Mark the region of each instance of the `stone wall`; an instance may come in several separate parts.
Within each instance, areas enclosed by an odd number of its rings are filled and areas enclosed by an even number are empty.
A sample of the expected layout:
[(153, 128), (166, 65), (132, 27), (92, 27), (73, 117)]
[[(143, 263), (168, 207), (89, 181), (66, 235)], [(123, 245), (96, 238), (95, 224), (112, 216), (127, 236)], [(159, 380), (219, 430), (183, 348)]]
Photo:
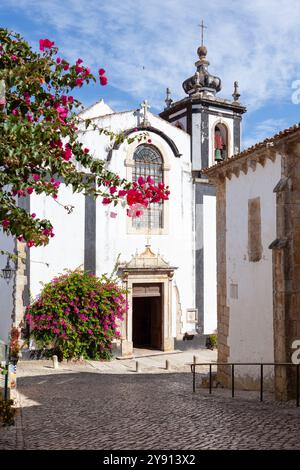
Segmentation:
[[(293, 341), (300, 338), (300, 143), (287, 143), (283, 149), (284, 155), (282, 162), (282, 178), (280, 184), (275, 188), (277, 199), (277, 238), (271, 247), (273, 251), (274, 313), (274, 350), (276, 362), (291, 362), (292, 346)], [(275, 385), (277, 399), (287, 399), (295, 397), (296, 380), (295, 367), (277, 367), (275, 371)]]
[[(229, 348), (227, 342), (229, 331), (229, 309), (227, 305), (226, 267), (226, 181), (225, 178), (217, 184), (217, 222), (216, 226), (217, 230), (217, 282), (218, 288), (217, 295), (218, 317), (218, 362), (227, 362), (230, 354)], [(230, 368), (227, 366), (218, 366), (218, 380), (225, 386), (229, 386), (230, 374)]]

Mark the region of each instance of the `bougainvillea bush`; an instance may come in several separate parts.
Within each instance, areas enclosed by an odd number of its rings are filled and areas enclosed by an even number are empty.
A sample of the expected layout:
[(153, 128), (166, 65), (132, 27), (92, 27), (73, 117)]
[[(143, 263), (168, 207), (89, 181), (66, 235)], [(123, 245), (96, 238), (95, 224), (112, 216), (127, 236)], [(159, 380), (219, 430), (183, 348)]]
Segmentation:
[(111, 358), (112, 340), (119, 337), (118, 323), (122, 320), (127, 311), (126, 292), (118, 285), (117, 280), (110, 278), (105, 275), (99, 278), (87, 272), (71, 272), (55, 278), (49, 283), (45, 285), (39, 297), (27, 308), (26, 317), (31, 333), (38, 345), (48, 348), (50, 352), (58, 354), (59, 358), (71, 359), (81, 357), (95, 359), (107, 359)]
[[(121, 143), (126, 139), (123, 133), (116, 135), (108, 129), (100, 128), (89, 119), (83, 122), (79, 112), (82, 108), (81, 102), (73, 96), (73, 92), (92, 81), (99, 81), (101, 87), (108, 83), (104, 68), (100, 68), (95, 76), (79, 57), (74, 64), (60, 55), (55, 43), (47, 38), (39, 40), (39, 51), (34, 50), (19, 34), (0, 28), (0, 228), (9, 235), (15, 236), (20, 242), (25, 242), (28, 248), (47, 244), (55, 234), (51, 221), (43, 218), (42, 214), (28, 213), (18, 201), (31, 194), (42, 194), (53, 198), (59, 204), (59, 188), (62, 181), (75, 192), (82, 192), (100, 198), (102, 204), (114, 206), (121, 203), (127, 207), (129, 216), (138, 216), (142, 214), (139, 205), (144, 209), (150, 204), (168, 199), (169, 191), (162, 181), (157, 187), (151, 177), (146, 181), (142, 178), (133, 183), (121, 178), (106, 168), (104, 160), (94, 158), (91, 151), (78, 140), (78, 128), (83, 126), (83, 132), (96, 131), (108, 137), (112, 142)], [(148, 136), (139, 132), (136, 135), (138, 141)], [(129, 136), (126, 140), (130, 143), (136, 138)], [(137, 204), (139, 210), (133, 210)]]

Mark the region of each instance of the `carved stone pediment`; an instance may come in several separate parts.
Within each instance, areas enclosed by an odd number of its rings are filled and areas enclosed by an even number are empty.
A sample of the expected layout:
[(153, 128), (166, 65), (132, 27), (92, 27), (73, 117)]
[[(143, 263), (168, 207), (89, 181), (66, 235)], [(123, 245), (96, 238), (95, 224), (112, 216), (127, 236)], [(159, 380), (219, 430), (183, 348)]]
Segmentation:
[(170, 266), (170, 264), (162, 258), (162, 257), (159, 253), (155, 254), (151, 249), (150, 245), (146, 245), (145, 249), (142, 253), (133, 255), (129, 262), (120, 263), (119, 268), (124, 271), (131, 270), (143, 269), (156, 270), (172, 270), (177, 269)]

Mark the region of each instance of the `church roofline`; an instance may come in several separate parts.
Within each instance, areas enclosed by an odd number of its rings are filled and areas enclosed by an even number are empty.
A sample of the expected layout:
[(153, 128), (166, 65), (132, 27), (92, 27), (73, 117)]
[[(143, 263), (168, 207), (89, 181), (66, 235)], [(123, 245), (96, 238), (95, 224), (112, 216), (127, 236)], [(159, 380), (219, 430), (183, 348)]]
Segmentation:
[[(82, 118), (83, 121), (88, 119), (92, 121), (98, 119), (119, 115), (128, 113), (132, 113), (136, 111), (136, 109), (131, 109), (133, 110), (129, 110), (117, 112), (108, 113), (103, 115), (96, 116), (91, 118)], [(85, 113), (83, 112), (91, 108), (93, 105), (91, 106), (85, 110), (78, 114), (79, 117), (81, 115), (79, 114)]]
[[(166, 134), (162, 131), (152, 126), (147, 126), (139, 125), (134, 128), (126, 129), (128, 130), (124, 131), (124, 136), (127, 137), (131, 134), (139, 131), (150, 132), (154, 133), (158, 135), (167, 142), (173, 153), (176, 158), (180, 158), (182, 154), (179, 152), (178, 148), (173, 140)], [(108, 160), (110, 160), (111, 159), (112, 151), (115, 150), (119, 149), (123, 142), (117, 143), (115, 142), (113, 147), (110, 151), (108, 155)]]
[[(209, 178), (213, 179), (223, 177), (231, 177), (232, 172), (238, 176), (241, 168), (247, 174), (248, 163), (253, 166), (257, 163), (264, 165), (266, 158), (270, 158), (274, 161), (276, 157), (276, 147), (283, 143), (287, 140), (298, 139), (300, 138), (300, 123), (283, 130), (271, 137), (264, 140), (233, 156), (210, 167), (201, 170), (201, 173)], [(245, 162), (246, 166), (242, 166)]]
[[(81, 123), (88, 119), (91, 121), (95, 120), (119, 115), (128, 113), (129, 114), (135, 113), (138, 109), (131, 109), (131, 110), (116, 112), (106, 114), (91, 118), (82, 118), (82, 119)], [(148, 111), (148, 115), (153, 117), (156, 119), (161, 120), (166, 126), (166, 124), (170, 126), (171, 126), (172, 130), (176, 129), (176, 131), (178, 131), (182, 132), (189, 137), (190, 137), (188, 133), (183, 129), (178, 128), (171, 124), (171, 123), (167, 121), (159, 115), (152, 113)], [(142, 126), (137, 126), (134, 128), (138, 128), (140, 129), (145, 130), (144, 128), (142, 129)], [(81, 132), (80, 130), (77, 132)], [(86, 130), (83, 131), (86, 132)]]
[(159, 115), (161, 118), (165, 118), (174, 113), (180, 111), (183, 107), (195, 104), (202, 104), (208, 106), (212, 106), (224, 109), (224, 107), (240, 114), (244, 114), (247, 110), (245, 106), (244, 106), (239, 103), (217, 97), (202, 97), (198, 95), (191, 95), (193, 96), (186, 97), (181, 100), (174, 102), (167, 108), (162, 111)]

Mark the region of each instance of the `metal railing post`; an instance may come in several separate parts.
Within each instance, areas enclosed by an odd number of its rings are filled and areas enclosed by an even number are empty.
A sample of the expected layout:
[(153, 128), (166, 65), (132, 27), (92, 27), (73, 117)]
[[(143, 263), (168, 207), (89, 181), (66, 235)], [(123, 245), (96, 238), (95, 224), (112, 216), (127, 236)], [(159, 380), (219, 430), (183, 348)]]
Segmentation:
[(4, 400), (6, 401), (8, 398), (8, 383), (9, 365), (9, 360), (8, 353), (9, 355), (8, 345), (5, 345), (5, 370), (6, 372), (5, 376), (4, 393)]
[(299, 407), (299, 397), (300, 399), (299, 394), (299, 364), (297, 364), (296, 367), (296, 407)]
[(212, 366), (213, 365), (209, 364), (209, 394), (213, 393), (212, 392)]
[(262, 403), (263, 399), (263, 364), (261, 364), (260, 367), (260, 400)]
[(195, 362), (192, 366), (193, 378), (193, 393), (195, 393)]
[(234, 364), (232, 364), (231, 367), (231, 380), (232, 384), (231, 382), (232, 388), (232, 397), (236, 396), (235, 395), (235, 391), (234, 376)]

